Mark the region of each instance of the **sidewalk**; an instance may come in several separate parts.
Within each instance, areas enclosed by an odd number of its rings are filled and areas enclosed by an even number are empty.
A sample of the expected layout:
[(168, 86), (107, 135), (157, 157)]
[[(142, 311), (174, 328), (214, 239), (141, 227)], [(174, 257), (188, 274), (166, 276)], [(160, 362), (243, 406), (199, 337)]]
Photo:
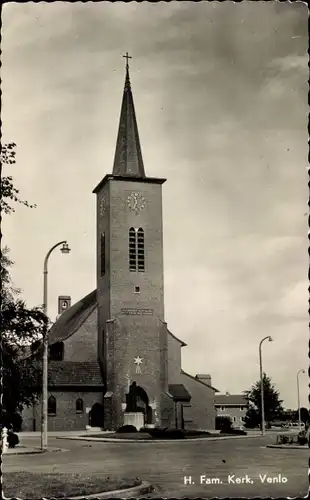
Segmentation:
[[(66, 431), (48, 431), (48, 435), (51, 436), (55, 437), (60, 436), (77, 436), (84, 435), (88, 433), (89, 433), (93, 434), (98, 433), (102, 434), (106, 432), (112, 432), (110, 431), (103, 431), (100, 429), (95, 428), (95, 429), (90, 431), (85, 429), (84, 430)], [(18, 433), (17, 433), (20, 439), (25, 438), (37, 438), (41, 436), (41, 431), (22, 431)]]
[(44, 452), (38, 447), (30, 447), (17, 445), (15, 448), (9, 448), (2, 456), (16, 455), (33, 454), (51, 452), (62, 451), (62, 452), (70, 450), (67, 450), (62, 448), (50, 447), (45, 451)]
[(266, 445), (267, 448), (271, 448), (288, 449), (299, 449), (297, 450), (305, 449), (309, 450), (309, 448), (307, 444), (303, 445), (294, 444), (290, 445), (291, 444), (281, 444), (283, 445), (276, 444)]

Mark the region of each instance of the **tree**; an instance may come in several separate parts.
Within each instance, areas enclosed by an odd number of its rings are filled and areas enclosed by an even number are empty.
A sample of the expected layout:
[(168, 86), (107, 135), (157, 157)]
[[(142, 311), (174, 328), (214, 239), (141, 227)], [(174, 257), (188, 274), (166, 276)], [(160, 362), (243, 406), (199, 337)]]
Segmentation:
[[(302, 422), (306, 425), (308, 422), (309, 424), (310, 418), (309, 412), (305, 407), (301, 407), (300, 410), (300, 414), (301, 422)], [(298, 411), (297, 409), (297, 414), (299, 417)]]
[(3, 409), (9, 417), (18, 411), (22, 410), (23, 406), (29, 406), (36, 400), (40, 392), (41, 364), (40, 360), (35, 356), (30, 356), (31, 352), (29, 348), (34, 341), (39, 339), (43, 336), (47, 322), (47, 318), (39, 307), (28, 309), (23, 301), (18, 299), (13, 301), (10, 300), (5, 302), (1, 309), (2, 362), (2, 378), (3, 388), (2, 401)]
[[(268, 427), (273, 420), (281, 418), (283, 414), (282, 400), (279, 399), (279, 392), (276, 390), (269, 377), (264, 372), (263, 376), (264, 396), (264, 406), (265, 420)], [(245, 423), (247, 427), (252, 427), (252, 423), (255, 428), (261, 421), (261, 383), (259, 379), (249, 390), (243, 391), (250, 404), (250, 406), (245, 417)]]
[(260, 421), (260, 415), (256, 408), (254, 406), (250, 406), (248, 409), (246, 414), (244, 418), (244, 423), (246, 428), (255, 428), (259, 426), (261, 422)]
[[(25, 201), (20, 199), (18, 195), (20, 191), (13, 186), (13, 180), (12, 176), (1, 176), (0, 197), (0, 203), (1, 213), (8, 214), (15, 211), (14, 207), (12, 206), (12, 202), (20, 203), (30, 208), (36, 207), (36, 205), (32, 205)], [(13, 141), (2, 146), (1, 147), (0, 155), (1, 159), (1, 168), (3, 164), (11, 165), (16, 163), (16, 150), (15, 152), (16, 145)]]
[[(9, 256), (9, 248), (5, 246), (0, 256), (1, 300), (1, 340), (2, 368), (1, 372), (2, 378), (2, 398), (1, 405), (3, 422), (7, 425), (14, 420), (17, 411), (21, 411), (23, 407), (31, 405), (37, 398), (40, 392), (41, 364), (37, 356), (28, 356), (31, 352), (30, 348), (33, 343), (41, 340), (48, 326), (48, 318), (43, 312), (41, 307), (28, 308), (23, 300), (19, 297), (21, 292), (12, 283), (10, 272), (10, 268), (13, 264)], [(29, 207), (35, 206), (18, 198), (18, 190), (14, 187), (12, 177), (3, 177), (1, 184), (1, 213), (10, 214), (15, 211), (12, 203), (17, 202)], [(1, 163), (11, 164), (15, 163), (15, 143), (8, 143), (1, 148)]]

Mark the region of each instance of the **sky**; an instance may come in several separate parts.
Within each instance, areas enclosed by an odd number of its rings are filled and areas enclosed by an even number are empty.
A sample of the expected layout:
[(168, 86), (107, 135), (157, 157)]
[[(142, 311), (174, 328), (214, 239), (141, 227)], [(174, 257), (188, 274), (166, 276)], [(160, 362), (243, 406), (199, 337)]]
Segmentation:
[[(55, 251), (49, 261), (48, 313), (53, 321), (57, 317), (57, 295), (70, 295), (74, 303), (96, 287), (95, 254), (96, 207), (93, 189), (106, 174), (112, 172), (124, 78), (124, 52), (131, 54), (130, 72), (145, 169), (148, 176), (168, 178), (163, 188), (165, 294), (165, 313), (169, 329), (189, 345), (182, 349), (183, 368), (190, 373), (210, 373), (213, 385), (222, 392), (238, 393), (249, 388), (259, 378), (258, 345), (263, 336), (271, 335), (274, 341), (263, 343), (263, 368), (279, 391), (286, 407), (297, 408), (296, 376), (299, 369), (308, 368), (308, 272), (307, 109), (307, 29), (308, 11), (305, 3), (249, 2), (226, 2), (115, 3), (101, 2), (4, 4), (2, 19), (2, 142), (14, 141), (17, 145), (16, 165), (5, 167), (5, 173), (12, 175), (22, 198), (38, 205), (34, 210), (18, 205), (15, 213), (3, 219), (4, 242), (11, 250), (13, 280), (29, 306), (42, 304), (43, 261), (49, 247), (66, 238), (72, 250), (68, 256)], [(308, 376), (300, 374), (301, 404), (307, 406)]]

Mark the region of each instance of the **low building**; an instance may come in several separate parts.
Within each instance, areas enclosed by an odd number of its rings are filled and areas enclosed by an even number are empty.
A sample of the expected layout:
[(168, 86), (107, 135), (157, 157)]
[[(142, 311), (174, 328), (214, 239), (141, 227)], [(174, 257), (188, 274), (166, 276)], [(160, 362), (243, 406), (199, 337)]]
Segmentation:
[(249, 405), (247, 398), (242, 394), (231, 394), (227, 392), (224, 394), (215, 394), (215, 404), (216, 416), (227, 417), (231, 419), (232, 423), (235, 427), (244, 425), (244, 421)]

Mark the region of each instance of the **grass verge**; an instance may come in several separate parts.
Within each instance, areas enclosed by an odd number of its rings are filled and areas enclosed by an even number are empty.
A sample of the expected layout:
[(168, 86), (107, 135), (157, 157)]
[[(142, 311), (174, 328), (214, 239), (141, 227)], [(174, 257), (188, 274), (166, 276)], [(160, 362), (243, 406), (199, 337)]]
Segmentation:
[(153, 439), (149, 434), (136, 432), (137, 433), (126, 433), (106, 432), (102, 434), (98, 433), (96, 434), (88, 434), (80, 437), (83, 437), (102, 438), (127, 439), (133, 439), (137, 440), (146, 439), (151, 440)]
[(111, 478), (101, 474), (77, 474), (61, 473), (41, 474), (25, 472), (8, 472), (3, 475), (3, 490), (6, 498), (24, 498), (30, 500), (44, 498), (63, 498), (87, 495), (116, 490), (130, 488), (141, 484), (141, 480), (137, 478), (136, 479), (120, 478)]
[[(97, 438), (98, 440), (107, 438), (110, 439), (120, 439), (147, 440), (151, 440), (155, 441), (160, 439), (164, 440), (168, 440), (169, 439), (163, 436), (158, 436), (158, 438), (152, 436), (146, 432), (127, 433), (107, 432), (100, 434), (99, 432), (95, 434), (89, 434), (81, 436), (86, 438), (89, 437), (93, 438)], [(185, 431), (185, 439), (207, 438), (210, 437), (226, 436), (226, 434), (214, 434), (206, 432), (190, 431), (187, 434)], [(168, 441), (174, 441), (171, 437)]]

